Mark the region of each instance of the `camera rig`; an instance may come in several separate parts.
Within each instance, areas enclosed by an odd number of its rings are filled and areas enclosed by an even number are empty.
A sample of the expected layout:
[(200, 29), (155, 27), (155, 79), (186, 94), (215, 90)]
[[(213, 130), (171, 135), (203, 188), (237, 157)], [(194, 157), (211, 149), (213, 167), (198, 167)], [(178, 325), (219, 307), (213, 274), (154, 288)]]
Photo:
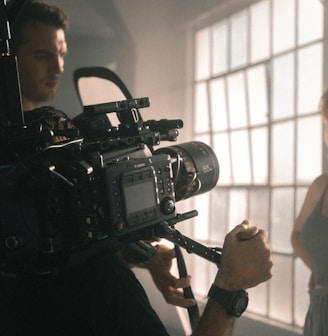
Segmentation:
[[(18, 262), (22, 259), (31, 258), (39, 264), (45, 264), (90, 247), (99, 241), (106, 241), (114, 251), (132, 242), (141, 259), (150, 259), (154, 252), (151, 247), (138, 241), (151, 239), (155, 237), (165, 238), (193, 253), (219, 265), (220, 255), (217, 249), (208, 248), (185, 236), (175, 229), (175, 224), (198, 215), (195, 210), (182, 214), (178, 214), (175, 206), (176, 202), (210, 190), (216, 185), (219, 174), (219, 166), (215, 155), (209, 146), (201, 142), (195, 141), (158, 149), (154, 151), (153, 146), (158, 145), (163, 137), (175, 140), (179, 130), (166, 127), (172, 124), (180, 128), (183, 124), (181, 120), (163, 120), (147, 122), (140, 121), (139, 111), (130, 111), (131, 103), (139, 107), (146, 101), (149, 106), (149, 99), (143, 98), (113, 103), (128, 106), (126, 111), (120, 111), (122, 120), (131, 113), (138, 117), (136, 121), (131, 122), (131, 114), (128, 122), (115, 127), (111, 126), (106, 114), (94, 115), (94, 125), (109, 126), (107, 134), (99, 137), (96, 129), (91, 132), (86, 126), (90, 124), (89, 106), (84, 107), (84, 113), (73, 120), (77, 128), (62, 130), (49, 129), (48, 125), (31, 126), (32, 130), (42, 130), (40, 134), (31, 136), (28, 125), (22, 138), (6, 139), (5, 143), (15, 150), (16, 161), (0, 165), (0, 179), (5, 198), (6, 209), (2, 209), (1, 224), (0, 257), (3, 263)], [(64, 136), (66, 140), (54, 144), (40, 143), (39, 139), (48, 139), (43, 133)], [(12, 213), (22, 213), (22, 218), (15, 218), (15, 224), (9, 218)], [(26, 152), (26, 143), (34, 145)], [(41, 108), (37, 113), (43, 113), (45, 108)], [(100, 118), (105, 122), (99, 122)]]
[[(1, 190), (0, 229), (0, 265), (5, 266), (9, 265), (31, 264), (46, 268), (64, 261), (74, 253), (88, 249), (100, 243), (105, 244), (116, 251), (131, 243), (143, 260), (150, 259), (154, 253), (152, 246), (142, 242), (156, 237), (165, 238), (187, 250), (219, 265), (220, 261), (220, 249), (207, 247), (183, 235), (175, 228), (175, 224), (198, 215), (196, 210), (181, 214), (177, 213), (175, 202), (209, 191), (216, 186), (219, 175), (219, 165), (213, 150), (205, 143), (194, 141), (153, 150), (162, 141), (176, 141), (183, 124), (182, 120), (155, 120), (143, 121), (139, 109), (150, 106), (149, 98), (142, 98), (85, 106), (82, 114), (74, 118), (72, 127), (56, 128), (41, 116), (62, 113), (46, 106), (32, 112), (35, 118), (26, 123), (21, 103), (16, 57), (11, 55), (9, 42), (10, 36), (4, 2), (0, 5), (1, 23), (6, 22), (1, 30), (0, 85), (0, 186)], [(113, 126), (108, 117), (108, 113), (116, 113), (120, 125)]]

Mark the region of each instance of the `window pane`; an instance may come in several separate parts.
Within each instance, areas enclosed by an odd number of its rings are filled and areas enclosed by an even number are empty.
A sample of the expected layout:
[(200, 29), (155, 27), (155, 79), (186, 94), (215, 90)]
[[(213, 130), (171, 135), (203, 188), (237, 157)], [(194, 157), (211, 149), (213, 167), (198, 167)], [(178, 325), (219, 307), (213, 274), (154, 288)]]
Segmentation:
[(293, 204), (294, 204), (293, 189), (291, 188), (275, 188), (272, 192), (272, 202), (271, 225), (271, 230), (270, 239), (273, 252), (292, 253), (292, 248), (290, 242), (290, 233), (291, 233), (294, 221), (294, 217)]
[(295, 316), (294, 316), (296, 324), (301, 327), (304, 325), (305, 315), (309, 306), (308, 285), (309, 280), (310, 276), (310, 270), (305, 266), (303, 261), (297, 258), (295, 262), (295, 282), (293, 287), (294, 291), (294, 295), (295, 303), (294, 301), (295, 312)]
[(248, 45), (247, 40), (248, 42), (248, 17), (246, 11), (243, 11), (231, 17), (231, 68), (235, 68), (239, 66), (247, 64)]
[(315, 111), (317, 110), (318, 102), (322, 92), (323, 56), (322, 43), (319, 43), (312, 46), (304, 48), (299, 50), (298, 57), (298, 113), (300, 114)]
[(194, 123), (195, 132), (204, 132), (209, 130), (209, 123), (208, 102), (207, 87), (205, 83), (200, 83), (195, 86), (195, 125)]
[(296, 206), (295, 213), (297, 215), (299, 213), (305, 199), (306, 194), (308, 190), (308, 188), (306, 187), (301, 187), (296, 189), (296, 203), (295, 208)]
[(249, 196), (249, 216), (252, 225), (260, 227), (260, 228), (269, 231), (268, 223), (269, 225), (269, 189), (251, 189)]
[(299, 4), (298, 7), (299, 11), (298, 28), (298, 43), (301, 44), (315, 40), (323, 37), (323, 5), (322, 1), (314, 0), (299, 0)]
[(253, 129), (251, 132), (251, 152), (252, 158), (253, 180), (253, 184), (268, 184), (268, 132), (267, 128), (260, 128), (258, 129)]
[(270, 49), (270, 29), (269, 1), (266, 0), (258, 3), (250, 7), (251, 36), (250, 40), (251, 56), (251, 62), (258, 61), (262, 59), (266, 59), (269, 55)]
[(209, 289), (208, 278), (210, 263), (204, 259), (197, 256), (194, 257), (197, 258), (197, 262), (193, 262), (192, 265), (192, 269), (193, 273), (191, 273), (196, 275), (192, 277), (192, 286), (195, 292), (195, 294), (197, 293), (200, 295), (204, 296), (204, 293), (207, 293)]
[[(274, 259), (273, 279), (249, 291), (252, 298), (248, 307), (249, 311), (271, 319), (302, 328), (309, 301), (307, 290), (308, 271), (300, 259), (295, 259), (290, 241), (290, 236), (295, 218), (299, 212), (309, 185), (315, 177), (321, 173), (324, 164), (322, 156), (322, 122), (317, 110), (324, 80), (324, 12), (325, 4), (324, 0), (258, 0), (249, 2), (244, 7), (223, 20), (212, 25), (203, 31), (202, 43), (195, 43), (202, 46), (196, 59), (201, 59), (203, 54), (209, 58), (199, 66), (198, 75), (205, 83), (199, 86), (195, 103), (198, 115), (194, 120), (197, 139), (212, 145), (220, 163), (220, 176), (217, 187), (205, 196), (206, 202), (197, 201), (195, 208), (202, 212), (197, 220), (197, 227), (191, 226), (191, 231), (195, 230), (197, 239), (210, 246), (222, 246), (226, 233), (245, 218), (250, 218), (251, 223), (268, 231)], [(202, 272), (199, 282), (202, 294), (206, 293), (216, 270), (197, 258), (203, 266), (196, 269), (193, 273)]]
[(297, 123), (298, 130), (297, 133), (297, 183), (311, 183), (312, 180), (321, 173), (322, 167), (322, 128), (321, 117), (318, 115), (305, 118), (299, 119)]
[(208, 240), (209, 236), (209, 201), (210, 201), (209, 197), (209, 193), (205, 193), (195, 197), (194, 203), (198, 212), (198, 216), (196, 218), (194, 228), (194, 236), (196, 239), (203, 240)]
[[(230, 190), (229, 211), (229, 231), (239, 224), (246, 218), (247, 218), (247, 194), (246, 190), (240, 189), (236, 190)], [(238, 211), (235, 210), (238, 209)]]
[(230, 147), (227, 133), (223, 133), (225, 134), (220, 134), (215, 136), (214, 139), (214, 150), (219, 162), (220, 169), (219, 184), (222, 185), (227, 185), (231, 184), (232, 178), (230, 154)]
[(260, 65), (249, 69), (247, 72), (248, 88), (248, 97), (250, 116), (250, 125), (256, 125), (268, 122), (268, 104), (267, 99), (268, 95), (267, 86), (267, 81), (265, 67), (264, 65)]
[(199, 135), (195, 136), (195, 140), (198, 141), (202, 142), (210, 146), (211, 146), (211, 142), (210, 139), (211, 141), (209, 134), (201, 134), (203, 135)]
[(247, 309), (248, 312), (252, 312), (260, 315), (265, 316), (267, 315), (267, 306), (268, 300), (267, 296), (268, 290), (268, 283), (260, 283), (262, 284), (256, 286), (255, 288), (251, 288), (246, 291), (249, 293), (250, 300)]
[(274, 54), (281, 52), (294, 47), (295, 43), (295, 0), (273, 0), (273, 50)]
[(289, 54), (273, 59), (273, 81), (272, 88), (273, 86), (272, 97), (272, 119), (274, 120), (294, 115), (294, 107), (295, 77), (295, 63), (294, 54)]
[(288, 184), (293, 183), (294, 179), (294, 123), (292, 122), (284, 123), (273, 125), (272, 134), (272, 143), (271, 156), (272, 160), (271, 167), (272, 184)]
[(218, 245), (222, 245), (224, 241), (225, 235), (228, 230), (228, 216), (227, 212), (228, 206), (228, 194), (227, 190), (219, 189), (221, 188), (217, 188), (211, 191), (211, 219), (210, 236), (210, 240), (218, 244)]
[(270, 280), (270, 298), (269, 302), (270, 316), (271, 317), (280, 321), (288, 323), (292, 323), (291, 309), (292, 305), (291, 300), (291, 282), (292, 258), (288, 257), (280, 256), (275, 255), (273, 259), (274, 266), (273, 271), (273, 276)]
[(247, 124), (247, 109), (246, 102), (245, 81), (244, 72), (239, 72), (229, 76), (228, 79), (228, 91), (229, 109), (230, 127), (232, 128), (245, 127)]
[(250, 160), (250, 153), (248, 133), (245, 129), (245, 131), (236, 131), (231, 133), (231, 148), (233, 175), (233, 180), (234, 184), (247, 184), (251, 183)]
[(225, 130), (228, 128), (227, 113), (227, 106), (226, 97), (225, 84), (224, 80), (222, 78), (210, 81), (211, 109), (211, 115), (212, 129), (215, 131)]
[(227, 22), (223, 21), (213, 27), (213, 57), (212, 55), (213, 63), (213, 74), (216, 75), (223, 72), (227, 70), (228, 62), (227, 56), (228, 54), (227, 46), (228, 38), (228, 31)]
[(210, 29), (206, 28), (196, 33), (195, 44), (195, 79), (198, 80), (208, 78), (210, 74)]

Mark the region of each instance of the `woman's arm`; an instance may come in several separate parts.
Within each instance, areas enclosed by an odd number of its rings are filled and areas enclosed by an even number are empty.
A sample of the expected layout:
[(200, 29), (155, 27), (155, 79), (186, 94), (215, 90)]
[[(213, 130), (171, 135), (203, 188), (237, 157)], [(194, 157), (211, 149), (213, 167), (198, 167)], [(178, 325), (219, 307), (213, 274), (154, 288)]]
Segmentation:
[(312, 261), (310, 257), (303, 247), (300, 240), (300, 234), (303, 227), (304, 223), (308, 216), (312, 213), (314, 209), (321, 197), (328, 183), (328, 175), (321, 175), (315, 180), (309, 188), (303, 204), (298, 216), (295, 221), (291, 236), (291, 243), (293, 247), (295, 254), (300, 257), (307, 267), (312, 271), (313, 269)]

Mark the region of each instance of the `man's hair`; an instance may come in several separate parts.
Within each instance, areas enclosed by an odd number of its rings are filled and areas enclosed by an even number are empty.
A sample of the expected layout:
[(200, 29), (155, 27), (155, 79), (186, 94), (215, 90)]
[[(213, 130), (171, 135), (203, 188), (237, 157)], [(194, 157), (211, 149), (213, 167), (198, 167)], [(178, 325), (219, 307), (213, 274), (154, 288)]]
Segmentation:
[(26, 0), (21, 6), (22, 0), (11, 0), (7, 5), (7, 14), (11, 27), (11, 36), (12, 34), (11, 46), (14, 52), (17, 52), (21, 45), (25, 43), (24, 30), (28, 24), (36, 25), (38, 23), (42, 23), (60, 29), (67, 30), (69, 25), (69, 18), (67, 13), (61, 8), (47, 4), (41, 0)]

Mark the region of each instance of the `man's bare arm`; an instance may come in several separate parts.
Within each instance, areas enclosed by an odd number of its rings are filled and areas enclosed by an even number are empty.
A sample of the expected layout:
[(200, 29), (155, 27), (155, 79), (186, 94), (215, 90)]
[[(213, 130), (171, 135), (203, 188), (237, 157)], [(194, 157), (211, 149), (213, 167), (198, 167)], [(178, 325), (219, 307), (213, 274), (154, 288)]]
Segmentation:
[[(259, 230), (255, 227), (250, 227), (248, 221), (244, 221), (241, 225), (236, 226), (226, 237), (223, 249), (220, 268), (214, 281), (214, 285), (225, 290), (230, 291), (244, 290), (255, 286), (271, 278), (271, 270), (272, 266), (271, 251), (267, 235), (263, 230)], [(229, 336), (232, 334), (235, 318), (227, 313), (224, 307), (214, 300), (209, 298), (204, 312), (192, 336)]]

